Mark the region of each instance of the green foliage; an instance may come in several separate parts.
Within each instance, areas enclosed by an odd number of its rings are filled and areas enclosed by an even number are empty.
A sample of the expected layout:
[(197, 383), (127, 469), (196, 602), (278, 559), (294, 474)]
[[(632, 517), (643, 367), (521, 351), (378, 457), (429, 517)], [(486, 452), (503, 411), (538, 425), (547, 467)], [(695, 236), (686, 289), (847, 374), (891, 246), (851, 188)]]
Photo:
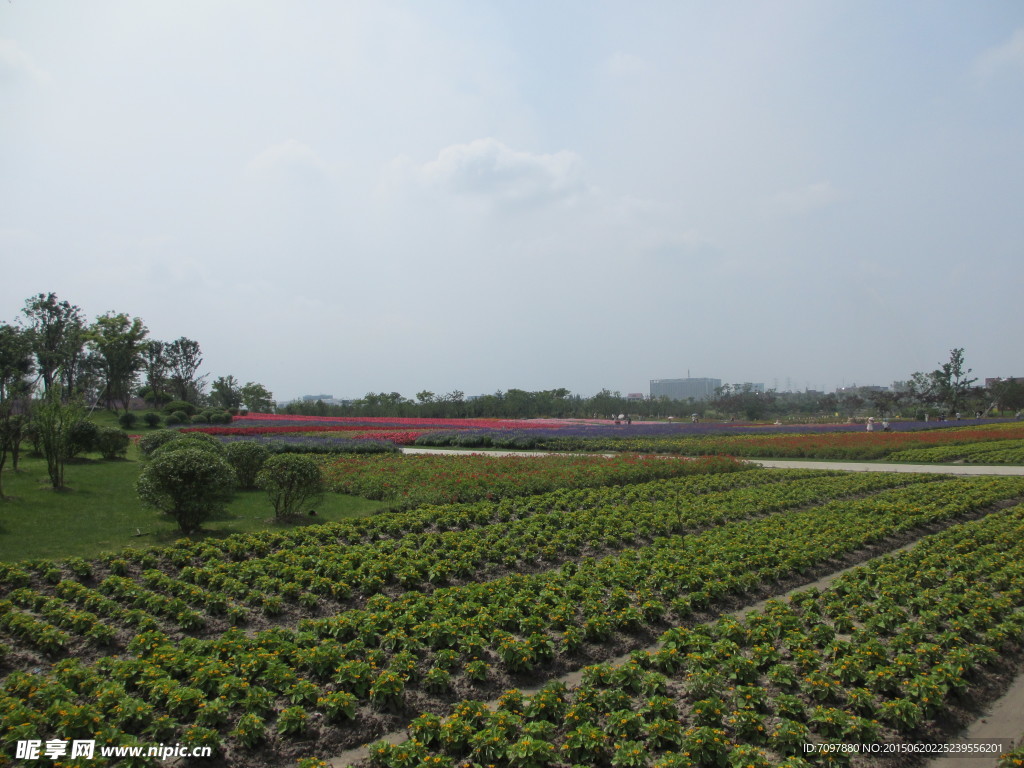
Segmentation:
[(237, 408), (242, 404), (242, 397), (240, 383), (231, 375), (217, 378), (213, 383), (211, 389), (211, 398), (214, 403), (226, 409)]
[(285, 518), (297, 515), (302, 507), (315, 503), (322, 498), (325, 488), (323, 475), (317, 461), (309, 457), (293, 454), (281, 454), (267, 459), (256, 477), (256, 485), (267, 493), (277, 517)]
[[(75, 435), (84, 433), (79, 424), (88, 423), (83, 421), (84, 408), (79, 401), (74, 400), (64, 403), (61, 399), (61, 388), (56, 384), (35, 408), (34, 422), (41, 452), (46, 460), (51, 485), (55, 489), (64, 488), (64, 470), (66, 462), (76, 454), (76, 447), (81, 445)], [(95, 434), (96, 426), (92, 425), (91, 435)]]
[(248, 490), (255, 488), (257, 475), (271, 454), (268, 448), (263, 444), (250, 441), (241, 441), (228, 444), (225, 449), (227, 459), (235, 471), (239, 489)]
[(196, 445), (184, 445), (171, 450), (172, 442), (152, 455), (150, 462), (143, 470), (136, 484), (136, 489), (141, 501), (166, 513), (176, 520), (182, 532), (187, 535), (198, 529), (209, 516), (223, 508), (232, 496), (235, 484), (234, 472), (226, 460), (208, 450), (204, 450)]
[(200, 432), (171, 432), (173, 438), (165, 442), (152, 452), (152, 455), (186, 449), (194, 448), (221, 457), (225, 456), (225, 446), (214, 437)]
[(106, 459), (111, 460), (120, 457), (125, 457), (130, 443), (130, 436), (123, 430), (111, 427), (100, 427), (94, 448)]
[(99, 436), (99, 426), (92, 421), (82, 418), (71, 425), (70, 430), (70, 443), (69, 448), (70, 452), (68, 458), (72, 458), (81, 454), (96, 450), (96, 442)]
[(55, 388), (70, 393), (77, 391), (78, 377), (81, 368), (85, 338), (85, 322), (80, 308), (65, 301), (58, 301), (55, 293), (39, 294), (26, 301), (23, 311), (29, 322), (30, 336), (39, 374), (43, 381), (44, 393), (48, 394)]
[(254, 382), (247, 382), (240, 390), (241, 399), (248, 411), (256, 413), (266, 413), (272, 411), (275, 404), (273, 398), (273, 394), (261, 384)]
[(179, 432), (172, 430), (161, 430), (142, 436), (139, 441), (139, 447), (140, 451), (144, 457), (150, 456), (158, 449), (167, 443), (174, 440), (179, 437)]
[[(140, 318), (131, 318), (126, 314), (109, 312), (98, 317), (87, 333), (90, 346), (96, 354), (95, 358), (105, 380), (102, 392), (108, 408), (115, 408), (120, 404), (128, 415), (128, 407), (139, 371), (145, 367), (144, 350), (146, 345), (145, 338), (148, 334), (148, 330)], [(124, 424), (127, 429), (131, 424)]]
[(130, 411), (126, 411), (118, 416), (118, 423), (125, 429), (132, 429), (138, 421), (138, 414)]
[(158, 427), (161, 421), (161, 416), (154, 412), (148, 412), (143, 415), (143, 420), (149, 428), (154, 428)]
[(181, 400), (174, 400), (167, 403), (164, 407), (164, 411), (167, 413), (175, 413), (180, 411), (189, 416), (195, 414), (199, 409), (191, 403)]

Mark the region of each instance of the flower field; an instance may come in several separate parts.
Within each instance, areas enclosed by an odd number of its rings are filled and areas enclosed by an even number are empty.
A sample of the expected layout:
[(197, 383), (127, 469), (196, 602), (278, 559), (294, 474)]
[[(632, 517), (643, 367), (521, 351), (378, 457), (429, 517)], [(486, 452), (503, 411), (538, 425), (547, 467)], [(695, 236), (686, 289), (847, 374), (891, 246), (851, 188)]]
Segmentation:
[[(526, 420), (309, 417), (254, 414), (236, 418), (230, 426), (190, 427), (184, 431), (201, 431), (227, 440), (256, 439), (282, 449), (338, 453), (383, 450), (387, 444), (466, 448), (533, 449), (546, 451), (664, 453), (692, 456), (721, 455), (744, 457), (812, 458), (840, 460), (877, 460), (910, 450), (980, 444), (953, 460), (979, 455), (990, 441), (1024, 441), (1024, 425), (1014, 421), (964, 420), (953, 422), (892, 422), (891, 432), (867, 432), (862, 424), (764, 425), (721, 423), (649, 423), (619, 424), (549, 419)], [(1024, 442), (1019, 442), (1004, 453), (992, 456), (996, 463), (1023, 463), (1018, 452)], [(943, 461), (929, 458), (912, 459), (897, 460)]]
[(1000, 440), (925, 448), (911, 449), (895, 452), (886, 457), (889, 461), (908, 462), (939, 462), (943, 463), (954, 462), (988, 464), (1024, 464), (1024, 440)]
[(879, 431), (868, 432), (861, 426), (851, 429), (841, 429), (835, 426), (802, 431), (789, 427), (734, 428), (735, 432), (708, 431), (697, 436), (682, 431), (673, 436), (660, 424), (656, 430), (630, 426), (607, 432), (556, 429), (526, 433), (508, 432), (458, 431), (427, 432), (415, 441), (417, 445), (476, 447), (502, 447), (507, 443), (540, 450), (561, 451), (668, 453), (693, 456), (713, 454), (755, 458), (810, 458), (840, 460), (867, 460), (884, 459), (894, 453), (911, 449), (1011, 440), (1024, 440), (1024, 425), (1015, 422), (966, 427), (924, 428), (927, 422), (918, 422), (919, 428), (895, 431), (886, 433)]
[[(694, 766), (842, 764), (848, 755), (804, 755), (803, 742), (919, 740), (1020, 654), (1024, 615), (1024, 495), (1024, 478), (764, 470), (714, 471), (720, 462), (679, 462), (690, 474), (639, 480), (630, 471), (657, 472), (664, 460), (622, 457), (602, 466), (601, 486), (572, 488), (562, 481), (548, 493), (432, 505), (345, 522), (128, 550), (101, 558), (0, 564), (0, 742), (0, 765), (11, 764), (17, 740), (94, 738), (115, 745), (179, 742), (213, 747), (217, 757), (201, 764), (240, 767), (310, 765), (404, 727), (411, 740), (373, 745), (367, 766)], [(910, 551), (868, 562), (822, 591), (810, 590), (739, 620), (722, 613), (919, 538)], [(588, 665), (581, 685), (569, 691), (557, 678)], [(526, 486), (506, 487), (500, 471), (491, 481), (502, 495)], [(560, 465), (559, 473), (589, 473), (587, 466)], [(531, 697), (516, 690), (534, 683), (545, 687)], [(634, 650), (624, 665), (607, 660)], [(44, 757), (17, 765), (55, 765)]]
[(416, 454), (407, 456), (387, 455), (333, 457), (324, 462), (324, 473), (333, 491), (392, 502), (395, 508), (409, 508), (420, 505), (492, 499), (540, 493), (555, 489), (624, 484), (685, 475), (737, 471), (745, 467), (740, 462), (724, 457), (708, 457), (692, 460), (641, 457), (633, 454), (624, 454), (611, 458), (599, 456), (518, 456), (494, 457), (475, 455), (462, 456)]

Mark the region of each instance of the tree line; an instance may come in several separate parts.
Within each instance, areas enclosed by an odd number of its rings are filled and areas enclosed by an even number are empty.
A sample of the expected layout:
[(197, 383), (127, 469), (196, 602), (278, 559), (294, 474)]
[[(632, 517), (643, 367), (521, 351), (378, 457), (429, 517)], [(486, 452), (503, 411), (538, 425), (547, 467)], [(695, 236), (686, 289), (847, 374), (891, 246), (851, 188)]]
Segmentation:
[(534, 391), (515, 389), (469, 398), (460, 390), (438, 395), (425, 389), (410, 399), (397, 392), (366, 393), (363, 397), (343, 405), (312, 401), (297, 401), (284, 406), (279, 412), (299, 415), (452, 418), (614, 418), (622, 414), (641, 419), (690, 419), (695, 415), (700, 419), (810, 419), (831, 420), (862, 415), (889, 416), (902, 415), (914, 418), (954, 417), (958, 412), (968, 414), (1018, 411), (1024, 407), (1024, 379), (999, 380), (990, 388), (978, 387), (966, 367), (963, 348), (951, 350), (950, 359), (931, 372), (914, 372), (909, 379), (889, 389), (853, 388), (832, 393), (757, 391), (751, 385), (727, 384), (717, 389), (715, 395), (707, 400), (631, 397), (604, 388), (591, 397), (574, 394), (565, 388)]
[(29, 297), (15, 322), (0, 322), (0, 473), (11, 454), (16, 462), (20, 445), (31, 430), (48, 462), (54, 456), (51, 478), (55, 488), (62, 485), (63, 460), (71, 449), (75, 427), (86, 418), (87, 411), (99, 406), (126, 416), (137, 398), (152, 408), (213, 405), (228, 410), (244, 406), (256, 410), (272, 410), (274, 403), (272, 393), (255, 381), (242, 385), (232, 376), (217, 378), (207, 394), (208, 374), (199, 374), (203, 359), (200, 343), (184, 336), (170, 342), (152, 339), (143, 320), (125, 313), (107, 312), (88, 322), (81, 308), (50, 292)]
[(79, 398), (92, 405), (101, 404), (110, 411), (128, 410), (136, 397), (157, 409), (174, 399), (195, 405), (214, 405), (229, 409), (244, 406), (260, 411), (273, 407), (273, 396), (263, 385), (253, 382), (242, 385), (232, 376), (218, 377), (207, 392), (208, 374), (198, 374), (203, 358), (200, 343), (184, 336), (170, 342), (152, 339), (142, 319), (124, 313), (106, 312), (89, 324), (81, 308), (48, 292), (28, 298), (16, 323), (0, 322), (0, 401), (27, 396), (45, 396), (57, 389), (63, 401)]

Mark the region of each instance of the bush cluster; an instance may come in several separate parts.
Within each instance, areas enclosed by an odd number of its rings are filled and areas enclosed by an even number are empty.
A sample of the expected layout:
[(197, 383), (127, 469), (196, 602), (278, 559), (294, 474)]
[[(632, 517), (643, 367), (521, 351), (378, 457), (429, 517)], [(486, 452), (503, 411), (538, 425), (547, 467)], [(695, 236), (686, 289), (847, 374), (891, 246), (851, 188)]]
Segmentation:
[(225, 445), (212, 436), (201, 432), (181, 432), (173, 430), (159, 430), (140, 438), (140, 450), (147, 461), (136, 484), (136, 490), (142, 502), (174, 517), (183, 533), (189, 534), (197, 530), (202, 523), (226, 504), (236, 488), (245, 489), (259, 488), (266, 491), (277, 517), (285, 518), (297, 515), (301, 508), (314, 503), (323, 495), (325, 484), (319, 464), (314, 458), (290, 454), (273, 455), (266, 445), (249, 441)]

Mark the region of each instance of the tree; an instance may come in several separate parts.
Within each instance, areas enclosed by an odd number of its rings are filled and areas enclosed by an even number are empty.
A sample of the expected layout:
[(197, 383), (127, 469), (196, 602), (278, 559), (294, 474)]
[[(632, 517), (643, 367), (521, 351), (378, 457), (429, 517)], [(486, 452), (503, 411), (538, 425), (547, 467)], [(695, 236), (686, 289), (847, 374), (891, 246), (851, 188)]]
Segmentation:
[(13, 457), (15, 469), (26, 414), (29, 408), (30, 376), (34, 370), (31, 339), (28, 332), (15, 326), (0, 322), (0, 498), (3, 498), (2, 485), (2, 473), (9, 454)]
[(232, 375), (224, 377), (218, 377), (213, 383), (211, 387), (211, 399), (213, 403), (227, 410), (235, 409), (239, 408), (242, 402), (242, 390), (238, 381)]
[(145, 365), (144, 353), (146, 348), (145, 338), (148, 334), (148, 330), (140, 318), (131, 318), (125, 313), (115, 314), (110, 312), (98, 317), (88, 334), (90, 345), (98, 355), (104, 379), (103, 391), (108, 409), (116, 411), (118, 402), (128, 412), (136, 378)]
[(72, 397), (76, 390), (79, 368), (84, 358), (85, 322), (80, 308), (65, 301), (59, 301), (54, 293), (40, 294), (26, 301), (23, 311), (29, 322), (33, 348), (39, 373), (44, 385), (44, 392), (48, 392), (57, 383), (62, 384), (66, 397)]
[(224, 507), (233, 495), (236, 478), (231, 466), (222, 456), (196, 447), (182, 447), (176, 450), (156, 451), (140, 474), (136, 484), (137, 495), (145, 505), (161, 510), (176, 520), (182, 533), (188, 535), (199, 529), (204, 521)]
[(45, 395), (42, 401), (36, 405), (33, 416), (33, 422), (38, 438), (41, 451), (47, 463), (47, 468), (52, 487), (56, 490), (64, 489), (64, 471), (66, 463), (75, 453), (75, 428), (85, 418), (85, 408), (77, 398), (62, 402), (62, 388), (55, 384)]
[(995, 401), (996, 408), (1000, 411), (1006, 410), (1017, 411), (1024, 409), (1024, 379), (1016, 378), (997, 379), (990, 388)]
[(274, 411), (275, 403), (272, 393), (265, 387), (261, 384), (254, 382), (247, 382), (241, 389), (241, 401), (250, 412), (267, 413)]
[(158, 408), (164, 402), (168, 401), (172, 398), (166, 391), (169, 364), (166, 354), (166, 343), (158, 340), (148, 340), (142, 349), (143, 367), (146, 376), (144, 397), (154, 408)]
[(894, 413), (898, 407), (903, 395), (899, 392), (889, 391), (881, 391), (879, 392), (873, 392), (870, 396), (871, 401), (879, 416), (884, 418), (889, 414)]
[(204, 377), (197, 377), (197, 371), (203, 361), (200, 346), (196, 341), (182, 337), (166, 345), (165, 351), (169, 372), (169, 383), (177, 399), (192, 403), (197, 403), (202, 392)]
[(278, 518), (286, 518), (295, 516), (301, 508), (317, 502), (324, 494), (324, 479), (319, 465), (313, 458), (297, 454), (278, 454), (267, 459), (257, 476), (256, 483), (258, 487), (266, 491)]
[(941, 401), (948, 405), (951, 412), (958, 412), (962, 409), (964, 400), (978, 378), (967, 378), (973, 369), (964, 369), (964, 348), (956, 348), (950, 351), (950, 359), (932, 374)]

